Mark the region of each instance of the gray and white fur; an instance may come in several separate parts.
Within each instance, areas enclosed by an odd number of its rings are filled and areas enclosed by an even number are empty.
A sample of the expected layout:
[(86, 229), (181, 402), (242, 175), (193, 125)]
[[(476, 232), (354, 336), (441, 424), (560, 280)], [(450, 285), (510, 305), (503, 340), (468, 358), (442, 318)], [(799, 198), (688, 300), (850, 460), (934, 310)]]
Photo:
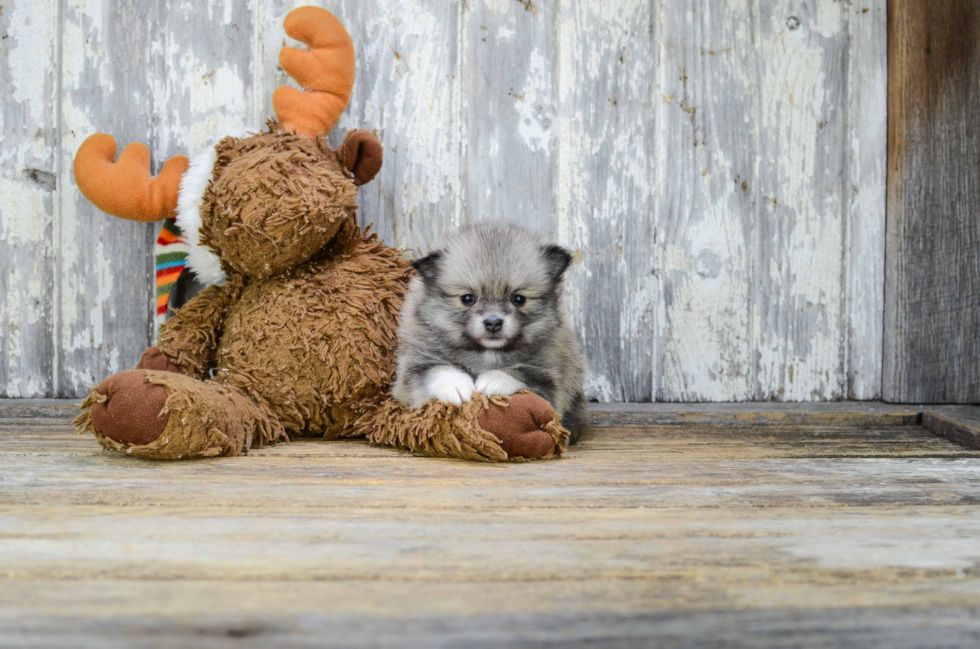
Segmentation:
[(572, 258), (562, 247), (545, 243), (537, 234), (508, 223), (482, 223), (451, 232), (432, 253), (412, 263), (420, 274), (411, 281), (401, 313), (396, 377), (393, 386), (393, 396), (413, 409), (432, 398), (458, 404), (470, 400), (475, 391), (486, 395), (507, 395), (526, 388), (546, 399), (560, 415), (574, 442), (588, 421), (584, 391), (584, 361), (578, 340), (564, 320), (560, 306), (564, 274)]

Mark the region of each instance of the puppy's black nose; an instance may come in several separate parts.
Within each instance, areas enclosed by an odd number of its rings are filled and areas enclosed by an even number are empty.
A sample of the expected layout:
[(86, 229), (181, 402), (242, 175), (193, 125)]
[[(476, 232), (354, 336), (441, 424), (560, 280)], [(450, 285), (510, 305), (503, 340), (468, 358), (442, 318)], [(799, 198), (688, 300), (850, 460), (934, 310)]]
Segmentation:
[(496, 333), (500, 331), (503, 327), (503, 319), (495, 316), (485, 318), (484, 325), (486, 330), (491, 333)]

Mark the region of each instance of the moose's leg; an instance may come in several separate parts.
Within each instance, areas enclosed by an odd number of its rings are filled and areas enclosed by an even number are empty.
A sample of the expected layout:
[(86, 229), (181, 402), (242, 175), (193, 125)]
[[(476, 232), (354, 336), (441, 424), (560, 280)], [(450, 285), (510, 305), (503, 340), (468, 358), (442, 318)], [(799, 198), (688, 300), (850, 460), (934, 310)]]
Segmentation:
[(153, 459), (184, 459), (239, 454), (253, 446), (287, 440), (281, 423), (268, 407), (233, 388), (199, 380), (178, 373), (142, 370), (129, 370), (109, 377), (90, 393), (81, 406), (84, 412), (74, 421), (79, 430), (92, 432), (103, 447), (138, 457)]
[(174, 363), (162, 350), (154, 346), (146, 349), (143, 353), (140, 360), (135, 369), (140, 370), (152, 370), (184, 374), (189, 374), (184, 369)]
[(484, 461), (502, 461), (522, 459), (540, 459), (559, 456), (564, 452), (569, 434), (560, 424), (551, 406), (539, 396), (524, 391), (509, 397), (487, 397), (477, 393), (472, 401), (459, 406), (431, 400), (414, 411), (391, 399), (384, 402), (359, 429), (372, 442), (406, 449), (424, 455)]

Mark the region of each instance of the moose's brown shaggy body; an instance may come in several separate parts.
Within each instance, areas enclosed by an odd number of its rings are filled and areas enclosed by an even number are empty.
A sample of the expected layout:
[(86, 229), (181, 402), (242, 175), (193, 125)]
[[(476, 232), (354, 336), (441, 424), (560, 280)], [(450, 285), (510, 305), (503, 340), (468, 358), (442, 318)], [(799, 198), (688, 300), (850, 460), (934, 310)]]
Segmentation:
[[(188, 267), (212, 284), (162, 326), (158, 347), (146, 351), (137, 369), (108, 377), (85, 401), (76, 425), (93, 433), (105, 448), (145, 458), (176, 459), (238, 454), (255, 445), (281, 441), (295, 435), (357, 436), (431, 455), (487, 460), (546, 457), (563, 453), (568, 434), (549, 405), (535, 395), (523, 394), (507, 400), (480, 398), (459, 408), (438, 404), (410, 411), (390, 401), (399, 312), (413, 270), (398, 251), (363, 233), (356, 220), (358, 186), (370, 181), (382, 166), (382, 145), (374, 135), (363, 130), (350, 130), (337, 150), (330, 148), (325, 137), (346, 103), (353, 80), (350, 37), (332, 14), (314, 6), (291, 11), (285, 22), (287, 33), (311, 46), (312, 53), (285, 48), (281, 64), (297, 81), (312, 83), (307, 93), (281, 92), (280, 123), (270, 119), (266, 131), (224, 138), (185, 165), (178, 196), (161, 195), (174, 190), (173, 183), (152, 182), (141, 158), (124, 155), (114, 164), (115, 143), (109, 136), (93, 136), (80, 150), (74, 167), (88, 198), (124, 217), (167, 218), (176, 203), (176, 219), (189, 241)], [(127, 201), (107, 200), (127, 188), (110, 186), (122, 177), (141, 178), (136, 190), (146, 193)], [(305, 114), (301, 98), (309, 94), (311, 102)]]

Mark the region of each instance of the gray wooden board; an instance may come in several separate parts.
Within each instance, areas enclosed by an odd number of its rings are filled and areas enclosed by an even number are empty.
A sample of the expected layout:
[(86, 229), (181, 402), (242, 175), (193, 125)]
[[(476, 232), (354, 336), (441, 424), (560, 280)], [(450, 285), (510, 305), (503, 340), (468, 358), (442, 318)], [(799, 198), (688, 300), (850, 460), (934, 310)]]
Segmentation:
[[(967, 429), (980, 427), (980, 407), (962, 406), (911, 406), (874, 402), (810, 402), (800, 403), (592, 403), (589, 407), (594, 427), (633, 425), (681, 424), (686, 425), (720, 424), (759, 425), (827, 425), (855, 427), (913, 425), (923, 423), (925, 415), (932, 414), (949, 421), (955, 426)], [(0, 426), (27, 424), (36, 425), (73, 419), (78, 413), (78, 401), (66, 399), (0, 399)]]
[(0, 646), (301, 646), (329, 641), (338, 646), (515, 646), (826, 647), (830, 646), (973, 647), (979, 636), (980, 589), (975, 539), (980, 530), (977, 452), (960, 448), (915, 426), (708, 426), (612, 427), (593, 432), (560, 461), (499, 466), (417, 457), (357, 442), (304, 442), (263, 449), (245, 457), (174, 463), (147, 462), (100, 451), (90, 437), (73, 435), (63, 420), (15, 424), (4, 418), (0, 430)]
[[(755, 205), (752, 348), (755, 358), (754, 399), (807, 400), (822, 395), (839, 398), (846, 394), (844, 367), (843, 287), (844, 223), (842, 149), (846, 123), (845, 82), (846, 24), (853, 5), (840, 2), (783, 0), (759, 3), (758, 44), (762, 72), (757, 90), (759, 98), (758, 153)], [(801, 237), (807, 241), (802, 247), (795, 244)]]
[(655, 368), (655, 327), (657, 292), (653, 183), (656, 123), (651, 103), (656, 83), (657, 40), (654, 31), (654, 4), (641, 0), (622, 2), (560, 2), (560, 105), (557, 201), (559, 238), (580, 261), (568, 271), (568, 293), (578, 335), (584, 341), (591, 371), (585, 388), (588, 398), (603, 401), (646, 401), (652, 397)]
[[(257, 75), (253, 52), (259, 26), (254, 23), (263, 17), (249, 3), (190, 3), (177, 0), (157, 0), (158, 26), (156, 33), (152, 34), (155, 72), (151, 76), (153, 92), (153, 154), (158, 165), (171, 155), (180, 154), (194, 156), (229, 133), (239, 133), (244, 129), (259, 129), (270, 114), (258, 117), (259, 109), (252, 104)], [(275, 34), (282, 40), (281, 17)], [(274, 55), (269, 63), (274, 66), (277, 59)]]
[(845, 319), (847, 339), (847, 399), (875, 399), (881, 397), (884, 294), (885, 205), (887, 145), (887, 1), (877, 0), (873, 2), (847, 2), (850, 48), (846, 55), (847, 62), (845, 156), (845, 175), (843, 191), (846, 224), (844, 269), (846, 310), (841, 314)]
[(53, 374), (55, 351), (53, 340), (55, 313), (52, 289), (55, 285), (57, 173), (59, 161), (57, 123), (59, 30), (58, 7), (54, 2), (36, 6), (28, 0), (6, 2), (0, 15), (0, 128), (2, 147), (0, 155), (0, 351), (0, 397), (40, 396), (53, 394), (55, 380)]
[[(882, 329), (885, 0), (854, 3), (817, 0), (795, 3), (618, 0), (614, 2), (489, 0), (467, 2), (323, 0), (347, 24), (359, 53), (358, 77), (350, 106), (330, 139), (336, 144), (349, 127), (376, 129), (387, 150), (380, 177), (361, 189), (361, 218), (393, 244), (419, 255), (450, 227), (484, 217), (523, 221), (574, 250), (578, 262), (569, 274), (570, 313), (590, 360), (589, 395), (600, 400), (817, 400), (879, 397)], [(248, 3), (181, 3), (174, 0), (63, 0), (26, 19), (34, 3), (4, 3), (6, 82), (13, 90), (4, 99), (4, 202), (0, 244), (4, 297), (0, 302), (0, 394), (7, 396), (78, 396), (109, 373), (132, 366), (154, 333), (151, 252), (155, 228), (103, 216), (77, 193), (70, 164), (81, 140), (94, 131), (110, 131), (121, 145), (140, 140), (150, 146), (155, 170), (173, 153), (194, 154), (228, 131), (261, 125), (271, 114), (273, 88), (291, 82), (277, 65), (284, 15), (304, 0), (254, 0)], [(28, 69), (47, 79), (24, 92)]]
[(758, 3), (700, 1), (693, 3), (667, 3), (655, 30), (661, 53), (659, 86), (653, 98), (658, 116), (656, 220), (659, 251), (658, 362), (655, 396), (658, 401), (704, 401), (752, 399), (756, 394), (752, 330), (755, 305), (753, 232), (759, 191), (757, 185), (759, 115), (758, 110), (758, 67), (762, 53), (758, 48), (753, 17)]
[(980, 414), (977, 408), (971, 408), (969, 413), (954, 412), (927, 411), (922, 414), (922, 426), (935, 434), (968, 448), (980, 449)]
[[(28, 614), (21, 618), (0, 620), (0, 642), (21, 647), (69, 646), (79, 648), (201, 647), (287, 648), (315, 646), (328, 638), (332, 647), (419, 647), (480, 649), (494, 647), (572, 647), (694, 649), (713, 647), (732, 649), (775, 649), (790, 646), (799, 649), (824, 649), (828, 647), (888, 647), (894, 649), (971, 649), (980, 641), (980, 608), (871, 609), (723, 610), (696, 613), (584, 614), (573, 612), (546, 615), (500, 614), (487, 611), (468, 616), (409, 615), (395, 618), (318, 612), (288, 616), (260, 613), (253, 616), (192, 614), (173, 621), (150, 617), (47, 618)], [(96, 585), (70, 585), (63, 592), (81, 598), (97, 591)], [(245, 583), (237, 594), (267, 585)], [(194, 587), (184, 587), (187, 593), (194, 593)]]
[[(894, 425), (918, 423), (923, 407), (897, 405), (878, 402), (758, 403), (590, 403), (589, 407), (594, 426), (667, 423), (695, 423), (700, 424), (729, 423), (741, 420), (775, 423), (817, 423), (860, 426), (869, 424)], [(78, 401), (66, 399), (0, 399), (0, 419), (28, 419), (32, 418), (57, 419), (70, 419), (78, 415)], [(954, 418), (970, 421), (979, 409), (962, 406), (932, 409)]]
[(980, 401), (980, 221), (980, 139), (975, 121), (980, 110), (980, 5), (970, 0), (950, 0), (937, 12), (932, 5), (905, 0), (892, 0), (889, 4), (889, 104), (888, 211), (883, 396), (886, 400), (944, 403), (975, 403)]
[(656, 398), (666, 400), (813, 400), (839, 398), (851, 394), (874, 399), (879, 393), (881, 294), (883, 211), (884, 74), (875, 69), (883, 64), (884, 3), (810, 2), (753, 2), (665, 3), (659, 26), (661, 49), (659, 101), (658, 194), (656, 221), (662, 249)]
[[(351, 103), (330, 139), (337, 145), (348, 128), (376, 130), (385, 148), (384, 165), (376, 180), (360, 188), (360, 224), (375, 224), (377, 232), (388, 242), (418, 257), (428, 252), (439, 236), (459, 224), (461, 205), (460, 170), (461, 103), (459, 33), (463, 2), (414, 0), (404, 2), (347, 0), (322, 3), (340, 16), (352, 35), (358, 54), (358, 76)], [(273, 21), (267, 29), (278, 43), (278, 23)], [(268, 47), (265, 55), (268, 67), (277, 50)], [(305, 4), (300, 0), (291, 0), (286, 6)]]
[(461, 98), (461, 163), (462, 223), (503, 219), (520, 222), (552, 239), (556, 236), (555, 210), (558, 140), (558, 26), (560, 6), (558, 2), (530, 4), (497, 0), (471, 0), (464, 4), (460, 60)]
[(59, 208), (55, 219), (57, 280), (49, 294), (56, 304), (54, 390), (44, 396), (78, 396), (111, 373), (133, 367), (153, 337), (154, 286), (152, 248), (154, 234), (152, 226), (111, 218), (92, 206), (77, 190), (72, 172), (73, 157), (82, 141), (97, 130), (115, 136), (119, 151), (133, 141), (153, 146), (155, 97), (152, 79), (157, 69), (154, 45), (160, 37), (160, 3), (135, 0), (83, 0), (64, 3), (60, 25), (62, 46), (60, 108)]

